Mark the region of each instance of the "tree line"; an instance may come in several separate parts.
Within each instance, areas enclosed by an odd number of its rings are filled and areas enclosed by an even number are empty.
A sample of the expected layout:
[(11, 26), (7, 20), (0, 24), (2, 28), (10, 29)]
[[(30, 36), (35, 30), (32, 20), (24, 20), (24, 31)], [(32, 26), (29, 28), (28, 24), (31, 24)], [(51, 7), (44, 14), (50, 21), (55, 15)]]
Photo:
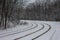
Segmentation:
[(2, 6), (1, 12), (0, 15), (0, 27), (4, 27), (5, 30), (7, 27), (7, 23), (10, 19), (11, 15), (13, 14), (14, 8), (16, 4), (17, 0), (0, 0), (1, 1), (1, 5), (0, 6)]

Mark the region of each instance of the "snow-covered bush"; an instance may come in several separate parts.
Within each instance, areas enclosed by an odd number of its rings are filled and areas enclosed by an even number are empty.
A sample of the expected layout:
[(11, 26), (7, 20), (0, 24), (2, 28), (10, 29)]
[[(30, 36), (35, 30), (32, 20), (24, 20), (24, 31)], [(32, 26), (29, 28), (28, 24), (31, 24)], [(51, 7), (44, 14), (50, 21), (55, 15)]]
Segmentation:
[(22, 21), (20, 21), (20, 25), (28, 25), (28, 22)]

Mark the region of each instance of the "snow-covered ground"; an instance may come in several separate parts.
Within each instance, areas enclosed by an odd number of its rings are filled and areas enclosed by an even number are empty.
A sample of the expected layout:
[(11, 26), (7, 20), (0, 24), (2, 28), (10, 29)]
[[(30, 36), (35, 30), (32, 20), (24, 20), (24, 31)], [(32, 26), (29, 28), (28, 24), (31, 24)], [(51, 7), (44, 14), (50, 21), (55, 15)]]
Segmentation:
[(46, 21), (41, 21), (27, 20), (20, 20), (23, 21), (28, 22), (28, 24), (26, 25), (18, 25), (14, 28), (12, 28), (5, 30), (1, 31), (3, 30), (0, 30), (0, 40), (60, 40), (60, 22)]

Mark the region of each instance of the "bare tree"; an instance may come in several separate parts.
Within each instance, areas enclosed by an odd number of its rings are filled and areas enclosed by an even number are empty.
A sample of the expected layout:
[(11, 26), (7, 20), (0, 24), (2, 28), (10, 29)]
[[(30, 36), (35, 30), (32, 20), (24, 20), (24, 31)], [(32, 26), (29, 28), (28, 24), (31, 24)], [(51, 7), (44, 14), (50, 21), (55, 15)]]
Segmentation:
[(7, 21), (10, 21), (8, 19), (11, 15), (13, 11), (14, 8), (14, 4), (15, 5), (17, 0), (12, 1), (14, 0), (3, 0), (2, 5), (2, 10), (1, 17), (0, 26), (4, 27), (5, 30), (7, 27)]
[(3, 0), (2, 6), (2, 10), (1, 17), (0, 25), (1, 27), (3, 23), (4, 26), (4, 14), (5, 4), (5, 0)]

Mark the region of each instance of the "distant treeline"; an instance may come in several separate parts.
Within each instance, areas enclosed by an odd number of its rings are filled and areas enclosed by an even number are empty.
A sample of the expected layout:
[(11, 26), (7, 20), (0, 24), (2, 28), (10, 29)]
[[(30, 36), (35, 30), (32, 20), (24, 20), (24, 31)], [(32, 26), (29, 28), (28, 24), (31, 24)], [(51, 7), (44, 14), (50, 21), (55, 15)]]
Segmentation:
[[(45, 3), (45, 6), (44, 4), (40, 5), (41, 4), (36, 4), (36, 5), (33, 3), (27, 6), (26, 9), (21, 8), (17, 8), (19, 9), (18, 12), (20, 15), (20, 19), (24, 19), (33, 20), (40, 20), (53, 21), (60, 21), (60, 1), (56, 1), (53, 5), (53, 3), (49, 4)], [(20, 11), (21, 11), (21, 12), (20, 13)]]
[[(28, 20), (26, 19), (31, 20), (42, 20), (55, 21), (60, 21), (60, 1), (56, 1), (53, 5), (53, 3), (49, 4), (46, 3), (41, 5), (42, 4), (36, 4), (32, 3), (25, 8), (24, 9), (21, 5), (20, 8), (17, 8), (16, 4), (17, 5), (15, 1), (14, 5), (12, 2), (13, 6), (11, 5), (12, 6), (11, 10), (9, 7), (10, 11), (9, 9), (10, 12), (9, 13), (10, 16), (8, 17), (9, 19), (9, 21), (14, 21), (15, 20), (16, 21), (21, 19), (25, 19)], [(1, 14), (1, 9), (0, 12)], [(10, 14), (11, 12), (11, 16)]]

